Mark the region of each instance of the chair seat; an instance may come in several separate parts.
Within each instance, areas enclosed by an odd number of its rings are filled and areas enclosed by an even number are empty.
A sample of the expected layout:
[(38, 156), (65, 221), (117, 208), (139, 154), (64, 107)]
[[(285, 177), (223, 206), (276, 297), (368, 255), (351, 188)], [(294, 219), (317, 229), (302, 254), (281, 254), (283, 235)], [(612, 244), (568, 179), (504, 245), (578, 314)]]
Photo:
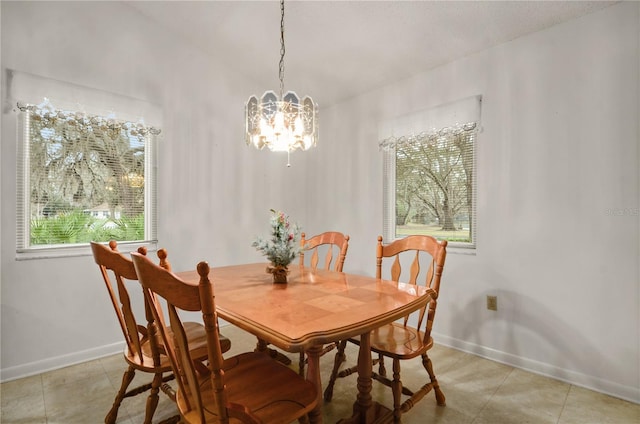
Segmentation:
[[(420, 355), (431, 348), (433, 345), (433, 338), (429, 337), (427, 343), (424, 343), (425, 333), (395, 322), (383, 326), (372, 331), (370, 336), (371, 344), (371, 350), (392, 358), (403, 359), (410, 359)], [(349, 338), (349, 341), (359, 345), (359, 337)]]
[[(142, 360), (136, 355), (131, 354), (128, 348), (125, 348), (124, 355), (127, 362), (144, 371), (154, 373), (160, 369), (162, 373), (171, 371), (171, 366), (168, 358), (164, 353), (164, 346), (161, 338), (158, 335), (158, 346), (161, 352), (160, 359), (161, 362), (159, 368), (154, 366), (151, 347), (148, 338), (143, 339), (141, 346), (142, 354), (143, 352)], [(192, 322), (186, 322), (184, 325), (187, 335), (192, 345), (191, 353), (194, 360), (204, 360), (208, 357), (206, 334), (203, 324)], [(221, 350), (225, 352), (229, 350), (231, 346), (231, 341), (226, 337), (221, 334), (220, 339)]]
[[(263, 353), (253, 352), (247, 352), (225, 360), (223, 364), (224, 376), (224, 382), (227, 391), (228, 403), (242, 405), (258, 418), (266, 423), (290, 423), (311, 410), (315, 404), (317, 390), (313, 384), (301, 378), (291, 369), (285, 366)], [(204, 406), (206, 423), (217, 422), (217, 411), (210, 376), (202, 377), (200, 384)], [(185, 422), (190, 423), (201, 423), (197, 411), (193, 410), (189, 411), (185, 403), (185, 392), (179, 391), (176, 396), (177, 403)], [(232, 418), (229, 422), (241, 422)]]

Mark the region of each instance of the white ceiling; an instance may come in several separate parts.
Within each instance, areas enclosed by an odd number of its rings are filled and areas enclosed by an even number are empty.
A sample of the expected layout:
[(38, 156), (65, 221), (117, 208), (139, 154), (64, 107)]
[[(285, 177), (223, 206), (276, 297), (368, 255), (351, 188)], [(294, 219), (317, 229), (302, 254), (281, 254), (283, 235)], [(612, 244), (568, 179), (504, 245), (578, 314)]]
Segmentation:
[[(285, 5), (285, 90), (294, 90), (300, 95), (311, 95), (321, 107), (326, 106), (525, 35), (615, 4), (610, 1), (303, 1), (288, 0)], [(279, 90), (278, 67), (280, 48), (280, 7), (277, 1), (131, 1), (126, 3), (144, 14), (254, 81), (260, 89), (259, 95), (265, 90)]]

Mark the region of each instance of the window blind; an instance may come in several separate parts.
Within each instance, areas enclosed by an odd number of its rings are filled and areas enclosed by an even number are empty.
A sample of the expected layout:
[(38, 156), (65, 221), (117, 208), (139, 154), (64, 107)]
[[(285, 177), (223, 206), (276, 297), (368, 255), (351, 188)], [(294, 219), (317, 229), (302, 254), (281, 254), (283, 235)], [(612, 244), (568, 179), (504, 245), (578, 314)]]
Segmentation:
[[(465, 99), (422, 112), (394, 119), (380, 126), (380, 147), (384, 152), (384, 215), (383, 232), (386, 242), (410, 234), (429, 234), (438, 238), (450, 240), (452, 244), (467, 247), (475, 247), (476, 237), (476, 143), (480, 114), (480, 95)], [(457, 121), (461, 116), (465, 119), (464, 123)]]
[[(118, 238), (121, 252), (134, 250), (141, 245), (155, 247), (157, 222), (156, 201), (156, 152), (162, 118), (162, 110), (159, 106), (134, 98), (7, 68), (7, 101), (15, 106), (18, 133), (17, 170), (17, 251), (16, 260), (90, 254), (86, 240), (107, 241), (106, 238)], [(82, 226), (84, 234), (79, 236), (77, 226)], [(40, 237), (47, 232), (58, 237)]]
[(155, 203), (154, 148), (154, 138), (160, 133), (156, 128), (112, 118), (56, 109), (47, 100), (39, 105), (18, 105), (22, 116), (21, 163), (19, 170), (19, 195), (18, 204), (20, 221), (17, 226), (18, 250), (31, 248), (114, 240), (123, 241), (143, 241), (155, 237), (155, 212), (151, 205)]

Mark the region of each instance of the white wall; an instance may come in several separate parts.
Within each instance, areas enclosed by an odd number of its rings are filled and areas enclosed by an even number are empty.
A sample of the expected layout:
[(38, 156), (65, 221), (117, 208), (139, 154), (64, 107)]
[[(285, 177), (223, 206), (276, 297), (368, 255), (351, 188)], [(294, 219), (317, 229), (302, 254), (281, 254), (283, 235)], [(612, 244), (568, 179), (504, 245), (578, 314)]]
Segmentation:
[(2, 85), (1, 294), (1, 379), (5, 380), (120, 350), (122, 338), (98, 270), (90, 256), (59, 259), (15, 261), (16, 129), (13, 99), (7, 97), (9, 87), (5, 70), (11, 69), (135, 98), (160, 106), (164, 113), (159, 152), (159, 245), (167, 247), (174, 270), (188, 269), (204, 258), (214, 265), (263, 260), (250, 245), (255, 235), (267, 233), (270, 208), (282, 208), (304, 224), (306, 205), (300, 198), (306, 181), (305, 162), (313, 159), (312, 155), (293, 155), (293, 167), (286, 168), (286, 156), (253, 150), (244, 144), (242, 119), (245, 101), (250, 94), (264, 89), (219, 65), (229, 60), (224, 57), (207, 57), (143, 17), (136, 10), (118, 2), (1, 2)]
[[(344, 271), (373, 273), (375, 240), (382, 227), (382, 156), (377, 147), (377, 128), (380, 121), (482, 93), (482, 132), (478, 138), (478, 248), (475, 256), (452, 253), (448, 255), (434, 331), (438, 342), (640, 402), (639, 203), (639, 85), (640, 3), (627, 2), (491, 49), (322, 111), (324, 134), (318, 149), (317, 164), (333, 163), (332, 172), (310, 182), (311, 191), (319, 193), (314, 202), (328, 207), (310, 209), (307, 216), (315, 231), (329, 226), (349, 233), (352, 238)], [(487, 311), (485, 300), (487, 294), (498, 295), (498, 312)], [(607, 215), (607, 210), (623, 211), (623, 216)]]
[[(382, 157), (377, 148), (378, 121), (476, 94), (483, 94), (482, 127), (478, 152), (478, 247), (476, 256), (449, 254), (435, 329), (440, 342), (640, 402), (639, 217), (606, 215), (606, 209), (639, 208), (638, 152), (640, 4), (631, 2), (525, 37), (322, 111), (321, 141), (315, 150), (293, 156), (294, 167), (284, 168), (285, 157), (247, 149), (242, 140), (242, 106), (248, 95), (265, 89), (224, 68), (225, 57), (206, 57), (119, 2), (75, 2), (53, 5), (48, 2), (1, 2), (3, 90), (1, 157), (1, 379), (9, 379), (113, 351), (120, 339), (97, 269), (89, 256), (59, 260), (15, 261), (15, 116), (6, 100), (4, 69), (13, 69), (138, 98), (159, 105), (165, 113), (159, 157), (159, 245), (167, 247), (175, 269), (186, 269), (202, 258), (215, 265), (261, 260), (249, 246), (254, 235), (264, 233), (269, 207), (286, 209), (310, 233), (331, 229), (347, 232), (353, 237), (344, 270), (373, 274), (375, 239), (382, 230)], [(485, 294), (498, 295), (499, 312), (490, 312), (484, 308)]]

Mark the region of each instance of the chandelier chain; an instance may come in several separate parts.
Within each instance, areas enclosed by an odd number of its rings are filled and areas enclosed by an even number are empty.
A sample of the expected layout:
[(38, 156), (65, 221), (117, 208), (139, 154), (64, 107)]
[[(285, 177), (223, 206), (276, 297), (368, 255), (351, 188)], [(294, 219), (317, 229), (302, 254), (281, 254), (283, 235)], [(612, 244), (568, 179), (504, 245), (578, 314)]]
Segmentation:
[(280, 52), (279, 73), (280, 87), (280, 99), (284, 98), (283, 97), (284, 89), (284, 59), (285, 53), (284, 30), (284, 0), (281, 0), (280, 4), (281, 8), (280, 36), (281, 34), (280, 41), (281, 45)]

